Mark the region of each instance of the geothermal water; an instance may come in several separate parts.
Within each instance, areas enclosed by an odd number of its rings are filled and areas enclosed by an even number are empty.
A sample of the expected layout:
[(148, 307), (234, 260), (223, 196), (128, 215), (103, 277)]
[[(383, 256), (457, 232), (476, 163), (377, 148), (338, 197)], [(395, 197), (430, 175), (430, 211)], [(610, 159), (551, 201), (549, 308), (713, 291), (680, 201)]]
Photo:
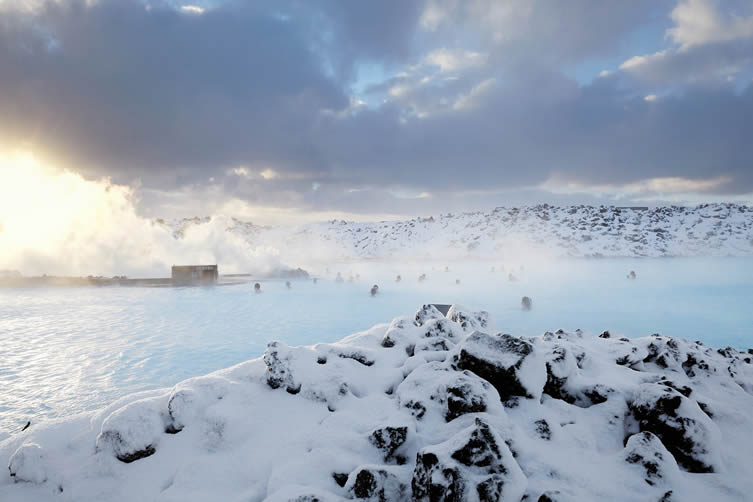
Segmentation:
[[(401, 315), (412, 315), (423, 303), (457, 303), (491, 312), (497, 330), (516, 335), (537, 335), (560, 328), (597, 334), (604, 330), (630, 337), (658, 333), (698, 340), (713, 346), (753, 347), (753, 258), (708, 259), (643, 259), (554, 261), (543, 264), (453, 263), (445, 273), (445, 263), (338, 263), (318, 271), (320, 282), (294, 281), (289, 290), (283, 281), (262, 281), (262, 293), (254, 294), (252, 284), (216, 287), (170, 288), (65, 288), (0, 290), (0, 440), (27, 423), (95, 409), (131, 392), (170, 386), (188, 377), (200, 375), (262, 355), (268, 341), (279, 340), (295, 345), (334, 341)], [(533, 298), (533, 309), (526, 313), (519, 308), (522, 295)], [(368, 295), (373, 283), (380, 287), (377, 297)], [(338, 270), (346, 280), (342, 284), (333, 281)], [(638, 273), (635, 281), (625, 278), (631, 269)], [(427, 273), (425, 282), (416, 280), (421, 273)], [(510, 272), (518, 279), (509, 282)]]

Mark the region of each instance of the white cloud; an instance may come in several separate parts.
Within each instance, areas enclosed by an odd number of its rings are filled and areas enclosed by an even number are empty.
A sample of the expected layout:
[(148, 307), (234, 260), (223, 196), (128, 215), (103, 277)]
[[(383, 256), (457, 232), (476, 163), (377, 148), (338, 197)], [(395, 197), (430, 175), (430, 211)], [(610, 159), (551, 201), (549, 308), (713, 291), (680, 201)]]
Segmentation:
[(279, 175), (276, 171), (270, 168), (266, 168), (259, 173), (260, 176), (266, 180), (276, 179)]
[(647, 65), (660, 62), (667, 57), (667, 51), (663, 50), (652, 54), (640, 56), (633, 56), (619, 66), (619, 70), (634, 71), (646, 66)]
[(731, 178), (726, 176), (721, 176), (717, 177), (704, 179), (690, 179), (682, 177), (660, 177), (652, 178), (638, 182), (624, 185), (623, 189), (628, 192), (634, 194), (656, 193), (666, 194), (702, 193), (711, 191), (731, 182)]
[(430, 0), (426, 5), (420, 19), (420, 23), (423, 28), (428, 31), (434, 31), (438, 29), (441, 24), (445, 22), (448, 16), (447, 9), (436, 0)]
[(249, 178), (252, 176), (251, 171), (246, 167), (238, 167), (230, 170), (230, 173), (240, 177), (244, 177)]
[(193, 5), (184, 5), (180, 7), (181, 11), (188, 14), (199, 15), (203, 14), (205, 11), (205, 9), (201, 7)]
[(671, 13), (670, 18), (674, 21), (675, 26), (667, 30), (666, 36), (680, 46), (681, 51), (695, 46), (719, 42), (726, 42), (753, 38), (753, 14), (747, 17), (731, 13), (726, 16), (717, 11), (715, 4), (708, 0), (681, 0)]
[(644, 196), (644, 200), (649, 200), (653, 197), (664, 197), (668, 195), (680, 195), (685, 196), (709, 193), (723, 186), (732, 182), (732, 178), (728, 176), (719, 176), (711, 178), (692, 179), (680, 176), (660, 177), (648, 178), (635, 182), (623, 184), (592, 184), (570, 180), (562, 176), (553, 176), (537, 187), (554, 193), (567, 194), (585, 193), (594, 195), (611, 197), (617, 199), (627, 197)]
[(483, 66), (486, 64), (488, 58), (487, 54), (471, 51), (456, 49), (449, 49), (443, 48), (432, 51), (425, 58), (425, 64), (438, 66), (442, 72), (453, 72), (462, 71)]
[(631, 57), (619, 66), (620, 70), (643, 79), (670, 84), (674, 83), (729, 80), (729, 76), (740, 72), (753, 61), (749, 50), (740, 50), (740, 44), (753, 41), (753, 9), (746, 18), (732, 11), (732, 1), (716, 2), (709, 0), (680, 0), (670, 14), (674, 26), (666, 30), (665, 37), (675, 45), (667, 49), (650, 54)]
[(475, 86), (466, 94), (457, 99), (453, 106), (454, 110), (468, 109), (477, 105), (479, 100), (491, 90), (496, 83), (496, 78), (490, 78), (481, 82)]

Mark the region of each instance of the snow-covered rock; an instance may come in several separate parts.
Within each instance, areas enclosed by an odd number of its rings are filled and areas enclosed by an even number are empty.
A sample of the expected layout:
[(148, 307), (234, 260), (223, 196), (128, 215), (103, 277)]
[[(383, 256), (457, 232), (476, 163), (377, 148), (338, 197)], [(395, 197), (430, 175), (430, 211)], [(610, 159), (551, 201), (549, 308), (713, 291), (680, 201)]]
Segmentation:
[(716, 451), (721, 435), (715, 423), (705, 414), (697, 403), (667, 385), (646, 383), (640, 386), (630, 404), (633, 418), (637, 421), (639, 430), (652, 432), (663, 442), (672, 453), (679, 464), (689, 471), (698, 473), (713, 472), (719, 469), (719, 457)]
[(438, 500), (568, 501), (583, 500), (744, 501), (753, 493), (753, 364), (750, 353), (730, 348), (715, 349), (696, 342), (656, 335), (633, 339), (558, 330), (527, 339), (495, 332), (488, 314), (453, 305), (446, 316), (428, 304), (412, 316), (400, 317), (334, 343), (295, 348), (271, 341), (264, 356), (203, 377), (191, 378), (170, 389), (150, 391), (122, 399), (98, 413), (39, 423), (0, 442), (0, 459), (9, 469), (0, 479), (0, 501), (239, 500), (249, 501)]
[(455, 365), (458, 369), (471, 371), (492, 384), (496, 389), (503, 400), (518, 396), (529, 398), (537, 398), (541, 395), (544, 384), (544, 367), (541, 361), (533, 354), (533, 345), (528, 341), (505, 334), (490, 335), (476, 330), (468, 336), (461, 344), (456, 359)]
[(734, 204), (706, 204), (694, 207), (673, 206), (646, 208), (631, 208), (608, 206), (572, 206), (558, 207), (545, 204), (518, 208), (498, 207), (491, 211), (450, 214), (401, 221), (357, 222), (335, 220), (292, 227), (265, 227), (223, 216), (154, 221), (179, 240), (195, 227), (214, 223), (255, 246), (278, 249), (284, 262), (294, 263), (296, 256), (285, 256), (286, 250), (306, 249), (311, 258), (334, 259), (425, 257), (447, 259), (469, 257), (483, 258), (537, 249), (555, 256), (584, 257), (689, 256), (748, 256), (753, 254), (753, 208)]
[(650, 432), (642, 432), (631, 436), (628, 440), (623, 454), (626, 462), (635, 465), (642, 473), (647, 484), (654, 485), (670, 483), (677, 478), (679, 471), (676, 461), (657, 436)]
[(44, 452), (38, 444), (29, 442), (24, 444), (11, 456), (8, 467), (10, 475), (16, 481), (36, 483), (42, 483), (47, 480), (47, 476), (45, 463), (46, 461)]
[(102, 424), (101, 430), (96, 440), (96, 447), (98, 451), (111, 452), (120, 461), (128, 463), (147, 457), (155, 453), (159, 441), (165, 431), (165, 420), (163, 408), (164, 404), (161, 400), (148, 399), (133, 402), (115, 411), (106, 418)]
[(503, 439), (483, 420), (476, 418), (472, 426), (462, 430), (443, 443), (426, 447), (419, 451), (411, 484), (413, 499), (418, 501), (445, 502), (467, 500), (477, 500), (481, 502), (493, 502), (520, 501), (526, 488), (526, 478)]

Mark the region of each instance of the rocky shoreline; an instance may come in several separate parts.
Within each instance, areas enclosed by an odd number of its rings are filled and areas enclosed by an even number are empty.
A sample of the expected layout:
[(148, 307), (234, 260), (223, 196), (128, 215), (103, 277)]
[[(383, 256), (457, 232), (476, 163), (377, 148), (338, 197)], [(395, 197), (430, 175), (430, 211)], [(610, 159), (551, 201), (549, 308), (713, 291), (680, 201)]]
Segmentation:
[(122, 399), (101, 412), (32, 426), (0, 443), (0, 459), (9, 469), (0, 479), (0, 500), (182, 500), (313, 501), (346, 500), (497, 501), (653, 500), (657, 501), (748, 500), (753, 492), (753, 350), (713, 349), (700, 343), (657, 335), (634, 339), (559, 330), (536, 337), (517, 337), (497, 332), (488, 314), (453, 305), (445, 317), (432, 305), (424, 305), (414, 316), (402, 317), (333, 343), (296, 348), (272, 341), (263, 357), (202, 377), (190, 379), (164, 391), (152, 391)]

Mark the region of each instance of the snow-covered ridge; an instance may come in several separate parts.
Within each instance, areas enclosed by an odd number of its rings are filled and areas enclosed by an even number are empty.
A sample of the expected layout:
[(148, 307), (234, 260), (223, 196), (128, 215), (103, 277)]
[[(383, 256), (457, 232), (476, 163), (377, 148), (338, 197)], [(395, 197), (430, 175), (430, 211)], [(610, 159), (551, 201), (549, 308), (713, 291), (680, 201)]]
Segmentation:
[[(434, 217), (369, 223), (338, 220), (308, 224), (296, 227), (262, 227), (233, 218), (221, 217), (226, 230), (242, 237), (253, 245), (272, 246), (282, 250), (293, 249), (321, 250), (328, 258), (350, 259), (367, 258), (474, 258), (496, 258), (539, 250), (555, 256), (585, 257), (700, 256), (743, 256), (753, 254), (753, 208), (731, 204), (709, 204), (693, 207), (622, 208), (611, 206), (584, 206), (554, 207), (547, 204), (520, 208), (497, 208), (491, 211), (441, 215)], [(158, 221), (180, 239), (191, 226), (209, 223), (212, 217)]]
[(0, 479), (0, 500), (154, 500), (335, 501), (339, 500), (520, 501), (660, 500), (664, 501), (749, 500), (753, 489), (753, 375), (752, 352), (709, 348), (699, 343), (657, 335), (633, 340), (560, 331), (526, 339), (497, 333), (488, 314), (454, 306), (444, 315), (428, 304), (413, 316), (400, 318), (334, 343), (294, 348), (272, 341), (263, 357), (202, 377), (189, 379), (168, 390), (147, 392), (120, 400), (101, 412), (49, 423), (36, 424), (0, 443), (0, 461), (10, 468)]

